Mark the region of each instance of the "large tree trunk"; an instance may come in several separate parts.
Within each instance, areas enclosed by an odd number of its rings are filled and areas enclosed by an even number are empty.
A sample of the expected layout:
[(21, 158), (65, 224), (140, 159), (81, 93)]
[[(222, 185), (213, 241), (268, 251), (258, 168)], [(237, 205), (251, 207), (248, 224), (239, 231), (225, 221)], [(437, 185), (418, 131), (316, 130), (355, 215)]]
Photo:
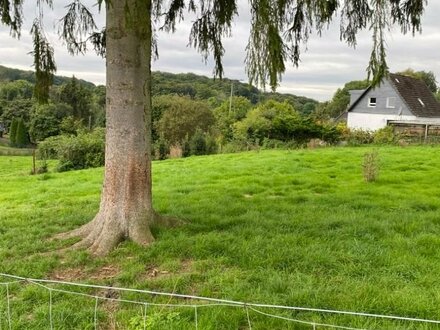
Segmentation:
[(107, 5), (106, 44), (107, 77), (105, 174), (99, 212), (92, 222), (64, 236), (82, 236), (83, 240), (75, 245), (79, 247), (88, 247), (94, 254), (103, 255), (109, 252), (120, 242), (126, 238), (146, 246), (154, 240), (149, 228), (155, 217), (152, 206), (151, 179), (151, 40), (151, 1), (141, 0), (114, 0)]

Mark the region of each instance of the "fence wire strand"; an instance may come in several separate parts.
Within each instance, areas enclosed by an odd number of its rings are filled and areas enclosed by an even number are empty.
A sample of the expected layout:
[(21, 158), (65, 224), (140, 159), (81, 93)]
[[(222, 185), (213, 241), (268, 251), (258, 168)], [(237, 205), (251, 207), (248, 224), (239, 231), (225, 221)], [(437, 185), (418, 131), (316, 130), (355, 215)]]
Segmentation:
[[(366, 330), (357, 328), (308, 321), (291, 318), (262, 311), (261, 309), (272, 309), (288, 311), (303, 311), (321, 314), (331, 314), (372, 318), (396, 321), (401, 321), (425, 323), (430, 324), (440, 324), (439, 320), (433, 320), (387, 315), (374, 314), (358, 312), (344, 311), (292, 306), (272, 305), (267, 304), (247, 303), (229, 300), (172, 293), (168, 293), (145, 290), (115, 287), (60, 281), (27, 278), (6, 274), (0, 273), (0, 277), (4, 277), (15, 281), (0, 282), (0, 285), (6, 287), (6, 294), (7, 304), (6, 309), (8, 325), (8, 330), (12, 329), (10, 293), (10, 285), (18, 283), (26, 283), (38, 286), (49, 291), (49, 309), (50, 329), (53, 330), (54, 326), (53, 321), (53, 292), (61, 293), (69, 295), (75, 295), (95, 299), (94, 318), (94, 328), (98, 330), (98, 308), (99, 300), (112, 301), (140, 305), (142, 309), (143, 329), (147, 329), (147, 310), (148, 306), (156, 306), (174, 308), (194, 308), (195, 329), (198, 330), (199, 324), (198, 308), (219, 306), (226, 307), (241, 307), (245, 309), (247, 320), (249, 330), (252, 329), (250, 314), (250, 310), (261, 315), (272, 318), (309, 325), (315, 330), (318, 326), (326, 328), (352, 330)], [(200, 302), (197, 304), (164, 304), (109, 297), (89, 294), (72, 290), (60, 289), (53, 286), (60, 285), (81, 288), (85, 288), (117, 291), (122, 292), (127, 292), (157, 296), (164, 296), (174, 298), (181, 298)], [(0, 309), (0, 330), (2, 330), (2, 315)]]

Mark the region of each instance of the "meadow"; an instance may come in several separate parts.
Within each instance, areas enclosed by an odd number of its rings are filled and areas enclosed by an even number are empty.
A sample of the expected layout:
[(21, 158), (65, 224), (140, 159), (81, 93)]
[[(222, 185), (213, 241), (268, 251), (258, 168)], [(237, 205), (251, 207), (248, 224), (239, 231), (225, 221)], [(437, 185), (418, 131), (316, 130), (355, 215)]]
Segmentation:
[[(0, 272), (34, 278), (42, 278), (171, 292), (257, 303), (342, 310), (440, 320), (440, 147), (436, 146), (377, 147), (380, 165), (379, 178), (374, 182), (365, 182), (362, 173), (363, 156), (371, 147), (255, 151), (244, 153), (194, 157), (153, 162), (154, 206), (160, 213), (175, 216), (186, 222), (178, 228), (152, 228), (157, 241), (147, 248), (126, 242), (105, 258), (93, 258), (85, 251), (59, 251), (74, 242), (51, 240), (54, 235), (77, 227), (93, 218), (98, 209), (103, 172), (102, 168), (62, 173), (51, 172), (31, 176), (32, 158), (28, 156), (0, 156)], [(8, 286), (12, 329), (48, 329), (48, 300), (52, 299), (53, 329), (94, 329), (94, 299), (55, 293), (50, 298), (48, 291), (34, 285), (19, 283)], [(367, 329), (439, 329), (438, 325), (308, 312), (270, 310), (273, 314), (303, 320)], [(100, 329), (143, 329), (141, 310), (127, 303), (100, 303), (97, 316)], [(248, 329), (247, 313), (238, 307), (209, 307), (198, 311), (198, 329)], [(195, 329), (194, 310), (148, 306), (148, 329)], [(267, 317), (251, 311), (252, 329), (311, 329), (308, 325)], [(156, 296), (145, 297), (134, 293), (121, 293), (119, 298), (171, 304), (188, 302)], [(8, 325), (6, 287), (0, 285), (0, 328)]]

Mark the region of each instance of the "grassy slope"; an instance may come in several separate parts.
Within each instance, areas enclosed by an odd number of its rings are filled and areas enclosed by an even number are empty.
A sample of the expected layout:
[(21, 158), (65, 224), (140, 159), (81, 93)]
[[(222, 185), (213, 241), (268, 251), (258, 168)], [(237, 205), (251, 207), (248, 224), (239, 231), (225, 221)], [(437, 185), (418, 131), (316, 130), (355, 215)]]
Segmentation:
[[(0, 157), (0, 271), (31, 277), (54, 277), (102, 283), (254, 302), (360, 311), (440, 319), (440, 177), (440, 150), (436, 147), (380, 148), (381, 168), (379, 181), (367, 184), (363, 181), (361, 170), (362, 157), (368, 148), (343, 148), (296, 151), (269, 151), (162, 161), (154, 164), (154, 204), (160, 212), (177, 216), (188, 221), (185, 226), (175, 229), (154, 228), (157, 243), (145, 249), (127, 242), (105, 259), (93, 260), (84, 252), (69, 252), (62, 255), (40, 255), (66, 245), (66, 242), (47, 241), (53, 234), (74, 228), (91, 219), (98, 208), (103, 169), (29, 176), (31, 157)], [(16, 303), (13, 310), (24, 317), (15, 316), (16, 327), (47, 328), (47, 293), (33, 287), (17, 288), (17, 301), (26, 300), (26, 304)], [(94, 301), (58, 299), (54, 309), (55, 322), (67, 321), (72, 328), (83, 328), (90, 323)], [(204, 329), (233, 329), (246, 325), (245, 314), (241, 310), (215, 308), (199, 311), (199, 324)], [(410, 323), (392, 324), (351, 318), (299, 313), (294, 317), (362, 327), (426, 329)], [(100, 321), (107, 323), (115, 322), (125, 329), (128, 321), (133, 323), (139, 313), (121, 305), (115, 321), (108, 313), (100, 312)], [(252, 314), (253, 329), (283, 328), (304, 329), (298, 325)], [(180, 311), (177, 329), (194, 328), (192, 312)], [(69, 306), (74, 300), (84, 307), (74, 313)], [(111, 277), (101, 275), (110, 265), (114, 272)], [(4, 312), (4, 301), (0, 299), (0, 317)], [(152, 268), (159, 271), (158, 276), (151, 276)]]

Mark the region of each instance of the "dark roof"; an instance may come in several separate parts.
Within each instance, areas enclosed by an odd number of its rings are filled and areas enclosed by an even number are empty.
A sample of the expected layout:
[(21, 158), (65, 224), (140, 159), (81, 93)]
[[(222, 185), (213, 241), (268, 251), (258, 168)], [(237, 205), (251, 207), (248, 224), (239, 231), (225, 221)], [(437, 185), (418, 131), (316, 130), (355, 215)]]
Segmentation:
[(369, 86), (369, 87), (365, 89), (357, 99), (356, 101), (351, 104), (347, 110), (347, 113), (351, 111), (360, 101), (371, 88), (371, 86)]
[[(407, 105), (410, 111), (417, 117), (440, 117), (440, 103), (436, 100), (434, 96), (427, 86), (422, 80), (402, 75), (390, 73), (388, 79), (397, 92)], [(349, 108), (347, 112), (351, 111), (367, 93), (371, 89), (370, 85)]]
[(440, 103), (436, 100), (434, 96), (427, 86), (422, 80), (402, 75), (394, 74), (390, 74), (389, 79), (392, 84), (405, 102), (413, 114), (419, 117), (440, 117)]

